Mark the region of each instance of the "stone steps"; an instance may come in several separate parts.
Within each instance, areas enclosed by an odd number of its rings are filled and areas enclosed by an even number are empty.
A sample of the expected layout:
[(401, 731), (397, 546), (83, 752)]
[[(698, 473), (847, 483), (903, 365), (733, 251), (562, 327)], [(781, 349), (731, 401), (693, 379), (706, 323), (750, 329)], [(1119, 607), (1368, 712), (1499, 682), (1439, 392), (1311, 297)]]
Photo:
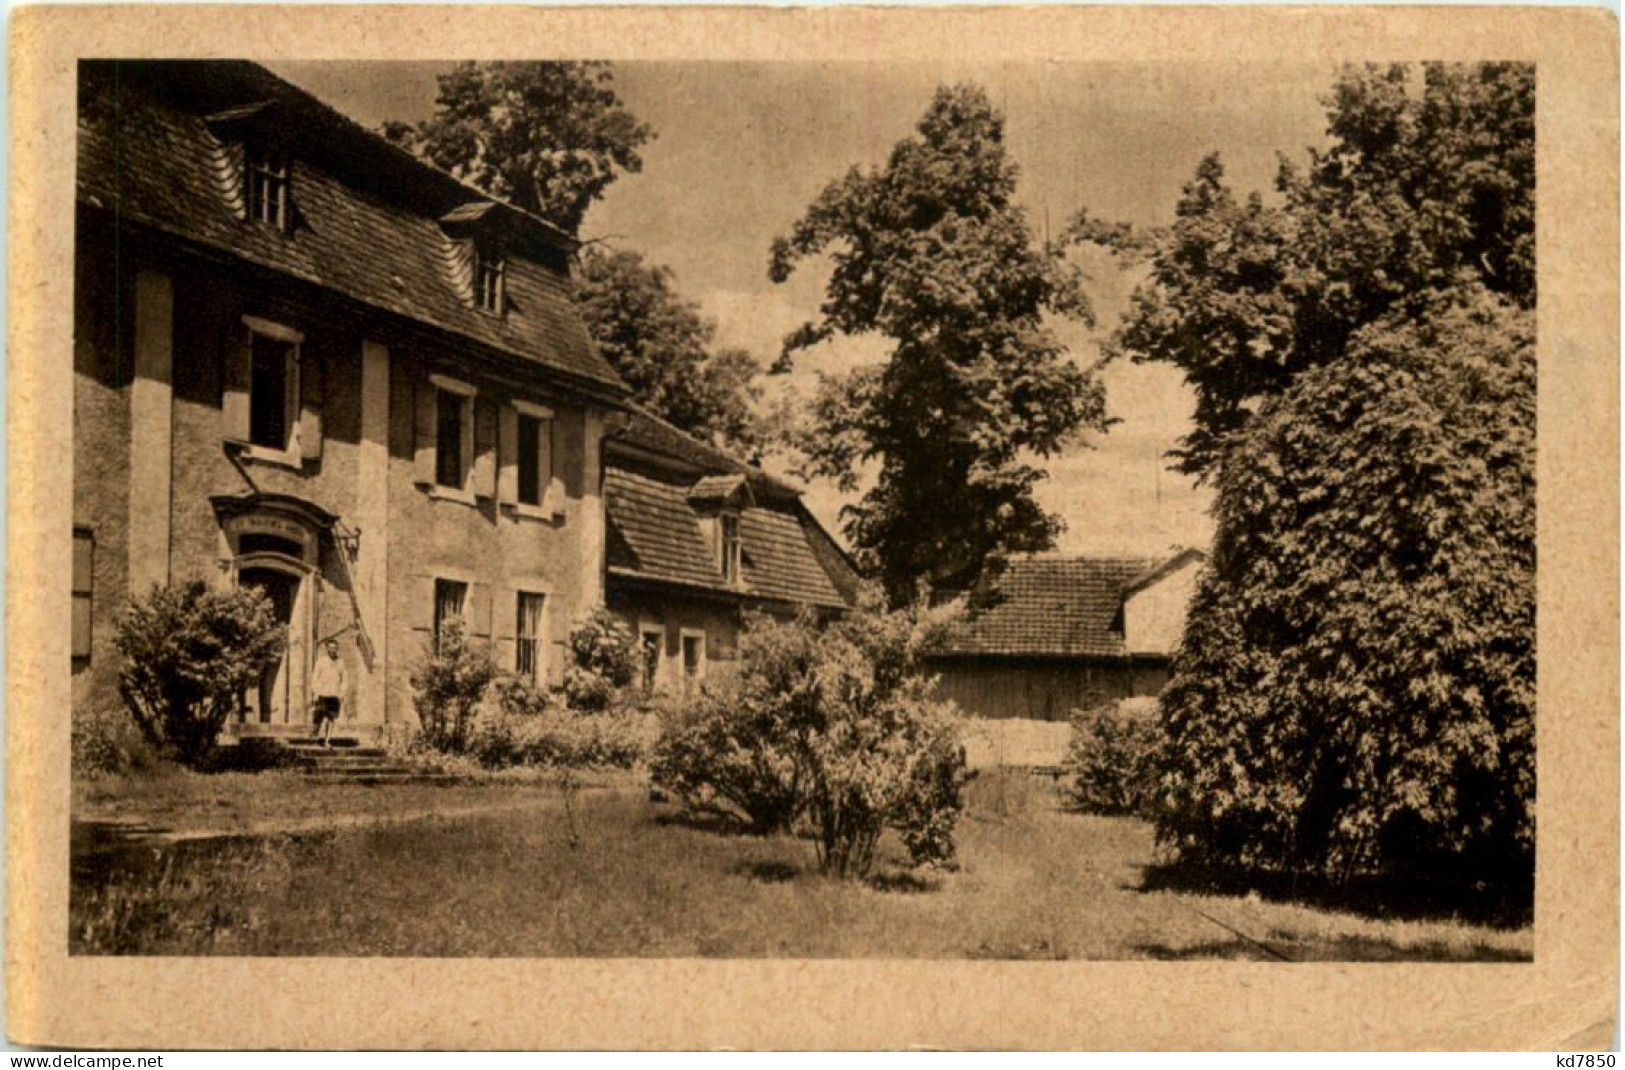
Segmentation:
[(426, 774), (391, 760), (382, 748), (362, 745), (354, 738), (334, 737), (325, 746), (315, 737), (283, 737), (275, 742), (285, 757), (285, 764), (299, 770), (305, 778), (314, 782), (345, 782), (374, 783), (439, 780), (437, 774)]

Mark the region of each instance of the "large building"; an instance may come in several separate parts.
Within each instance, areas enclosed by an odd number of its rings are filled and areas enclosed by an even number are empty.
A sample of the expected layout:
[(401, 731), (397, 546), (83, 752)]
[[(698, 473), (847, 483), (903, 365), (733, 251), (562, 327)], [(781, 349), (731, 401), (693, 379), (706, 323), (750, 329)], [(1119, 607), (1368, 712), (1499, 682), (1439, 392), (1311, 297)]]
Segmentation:
[(629, 406), (626, 387), (593, 346), (572, 301), (573, 238), (428, 166), (256, 65), (211, 61), (103, 62), (81, 66), (75, 289), (73, 669), (75, 705), (118, 702), (115, 622), (123, 608), (155, 587), (199, 579), (222, 590), (247, 584), (266, 591), (288, 631), (286, 654), (245, 697), (227, 737), (308, 732), (311, 661), (325, 639), (337, 638), (352, 686), (341, 731), (361, 738), (415, 719), (409, 675), (449, 617), (460, 616), (506, 671), (548, 686), (561, 680), (571, 626), (607, 598), (641, 636), (650, 684), (685, 686), (731, 655), (745, 608), (784, 613), (802, 603), (837, 612), (857, 583), (842, 552), (802, 507), (796, 490)]
[(1042, 554), (1015, 557), (986, 573), (970, 597), (967, 615), (956, 627), (949, 642), (929, 658), (929, 669), (940, 676), (939, 691), (972, 717), (1064, 720), (1073, 712), (1113, 700), (1158, 695), (1169, 679), (1171, 661), (1182, 636), (1188, 604), (1206, 556), (1200, 550), (1182, 549), (1160, 558), (1094, 557)]
[(308, 674), (316, 645), (337, 636), (353, 687), (345, 729), (360, 735), (412, 716), (409, 671), (448, 614), (464, 615), (475, 635), (488, 639), (505, 669), (544, 681), (557, 676), (571, 622), (603, 598), (602, 442), (607, 415), (624, 407), (625, 386), (592, 346), (571, 301), (571, 237), (424, 165), (258, 66), (228, 62), (88, 62), (81, 67), (75, 290), (74, 501), (74, 703), (116, 701), (115, 619), (127, 602), (156, 586), (198, 579), (221, 588), (250, 584), (268, 592), (290, 636), (284, 659), (246, 698), (231, 734), (298, 732), (308, 719)]

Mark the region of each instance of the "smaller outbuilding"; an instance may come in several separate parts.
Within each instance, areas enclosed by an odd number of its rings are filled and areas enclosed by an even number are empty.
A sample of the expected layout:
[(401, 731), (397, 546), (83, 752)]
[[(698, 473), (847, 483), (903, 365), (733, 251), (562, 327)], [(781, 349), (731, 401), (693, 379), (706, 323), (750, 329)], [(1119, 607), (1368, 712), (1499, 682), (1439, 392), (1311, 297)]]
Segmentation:
[(948, 642), (929, 658), (929, 669), (940, 676), (940, 695), (956, 702), (967, 717), (1065, 720), (1073, 710), (1115, 699), (1157, 695), (1169, 680), (1172, 656), (1182, 635), (1187, 608), (1206, 554), (1186, 547), (1162, 557), (1093, 557), (1044, 554), (1013, 557), (987, 570), (969, 596), (967, 616), (953, 628)]
[(755, 612), (784, 618), (808, 606), (824, 618), (841, 613), (854, 601), (860, 580), (845, 553), (805, 507), (799, 489), (738, 460), (645, 411), (635, 408), (605, 441), (604, 498), (607, 516), (606, 603), (636, 634), (643, 663), (643, 684), (647, 689), (686, 694), (711, 672), (730, 670), (746, 612)]

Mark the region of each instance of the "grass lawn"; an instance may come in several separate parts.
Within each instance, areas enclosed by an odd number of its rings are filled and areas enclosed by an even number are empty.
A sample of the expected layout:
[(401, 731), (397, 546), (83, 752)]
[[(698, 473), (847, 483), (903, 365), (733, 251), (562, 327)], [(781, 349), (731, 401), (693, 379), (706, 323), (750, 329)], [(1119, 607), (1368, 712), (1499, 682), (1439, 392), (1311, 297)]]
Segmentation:
[[(1528, 959), (1533, 931), (1482, 928), (1454, 920), (1389, 921), (1258, 899), (1140, 890), (1142, 869), (1155, 860), (1151, 829), (1143, 821), (1064, 813), (1047, 781), (1018, 771), (988, 771), (975, 782), (959, 834), (960, 868), (951, 872), (909, 873), (892, 845), (870, 883), (845, 885), (816, 875), (811, 844), (791, 837), (753, 837), (697, 825), (633, 785), (575, 793), (567, 814), (562, 793), (547, 781), (447, 787), (332, 787), (331, 795), (279, 776), (258, 778), (236, 797), (214, 777), (217, 806), (252, 827), (272, 812), (433, 803), (440, 812), (400, 823), (123, 848), (80, 840), (70, 906), (72, 949), (78, 953), (285, 955), (1061, 958)], [(85, 788), (75, 818), (133, 812), (133, 789)], [(156, 803), (176, 821), (194, 820), (203, 791), (196, 784), (159, 790)], [(267, 795), (307, 793), (299, 803)]]

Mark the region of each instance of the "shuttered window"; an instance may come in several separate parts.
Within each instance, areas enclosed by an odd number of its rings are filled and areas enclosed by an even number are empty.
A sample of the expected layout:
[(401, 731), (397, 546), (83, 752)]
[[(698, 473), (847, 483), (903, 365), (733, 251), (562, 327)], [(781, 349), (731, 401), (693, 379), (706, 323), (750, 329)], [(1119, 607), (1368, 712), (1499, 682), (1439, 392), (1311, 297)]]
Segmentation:
[(72, 581), (72, 635), (71, 642), (72, 656), (75, 661), (88, 660), (91, 654), (92, 634), (92, 613), (94, 549), (94, 537), (88, 529), (75, 529), (73, 540)]
[(294, 414), (294, 401), (297, 395), (297, 366), (295, 345), (255, 333), (251, 339), (250, 370), (250, 428), (249, 441), (253, 445), (279, 451), (288, 449)]
[(542, 656), (544, 595), (530, 592), (518, 592), (516, 610), (516, 673), (534, 684), (542, 683)]
[(440, 639), (444, 623), (454, 617), (464, 619), (468, 589), (469, 585), (465, 582), (438, 578), (434, 582), (434, 595), (435, 599), (433, 624), (435, 649), (439, 651)]
[(461, 490), (465, 484), (465, 460), (463, 454), (464, 421), (468, 418), (471, 398), (443, 389), (436, 392), (436, 484)]

